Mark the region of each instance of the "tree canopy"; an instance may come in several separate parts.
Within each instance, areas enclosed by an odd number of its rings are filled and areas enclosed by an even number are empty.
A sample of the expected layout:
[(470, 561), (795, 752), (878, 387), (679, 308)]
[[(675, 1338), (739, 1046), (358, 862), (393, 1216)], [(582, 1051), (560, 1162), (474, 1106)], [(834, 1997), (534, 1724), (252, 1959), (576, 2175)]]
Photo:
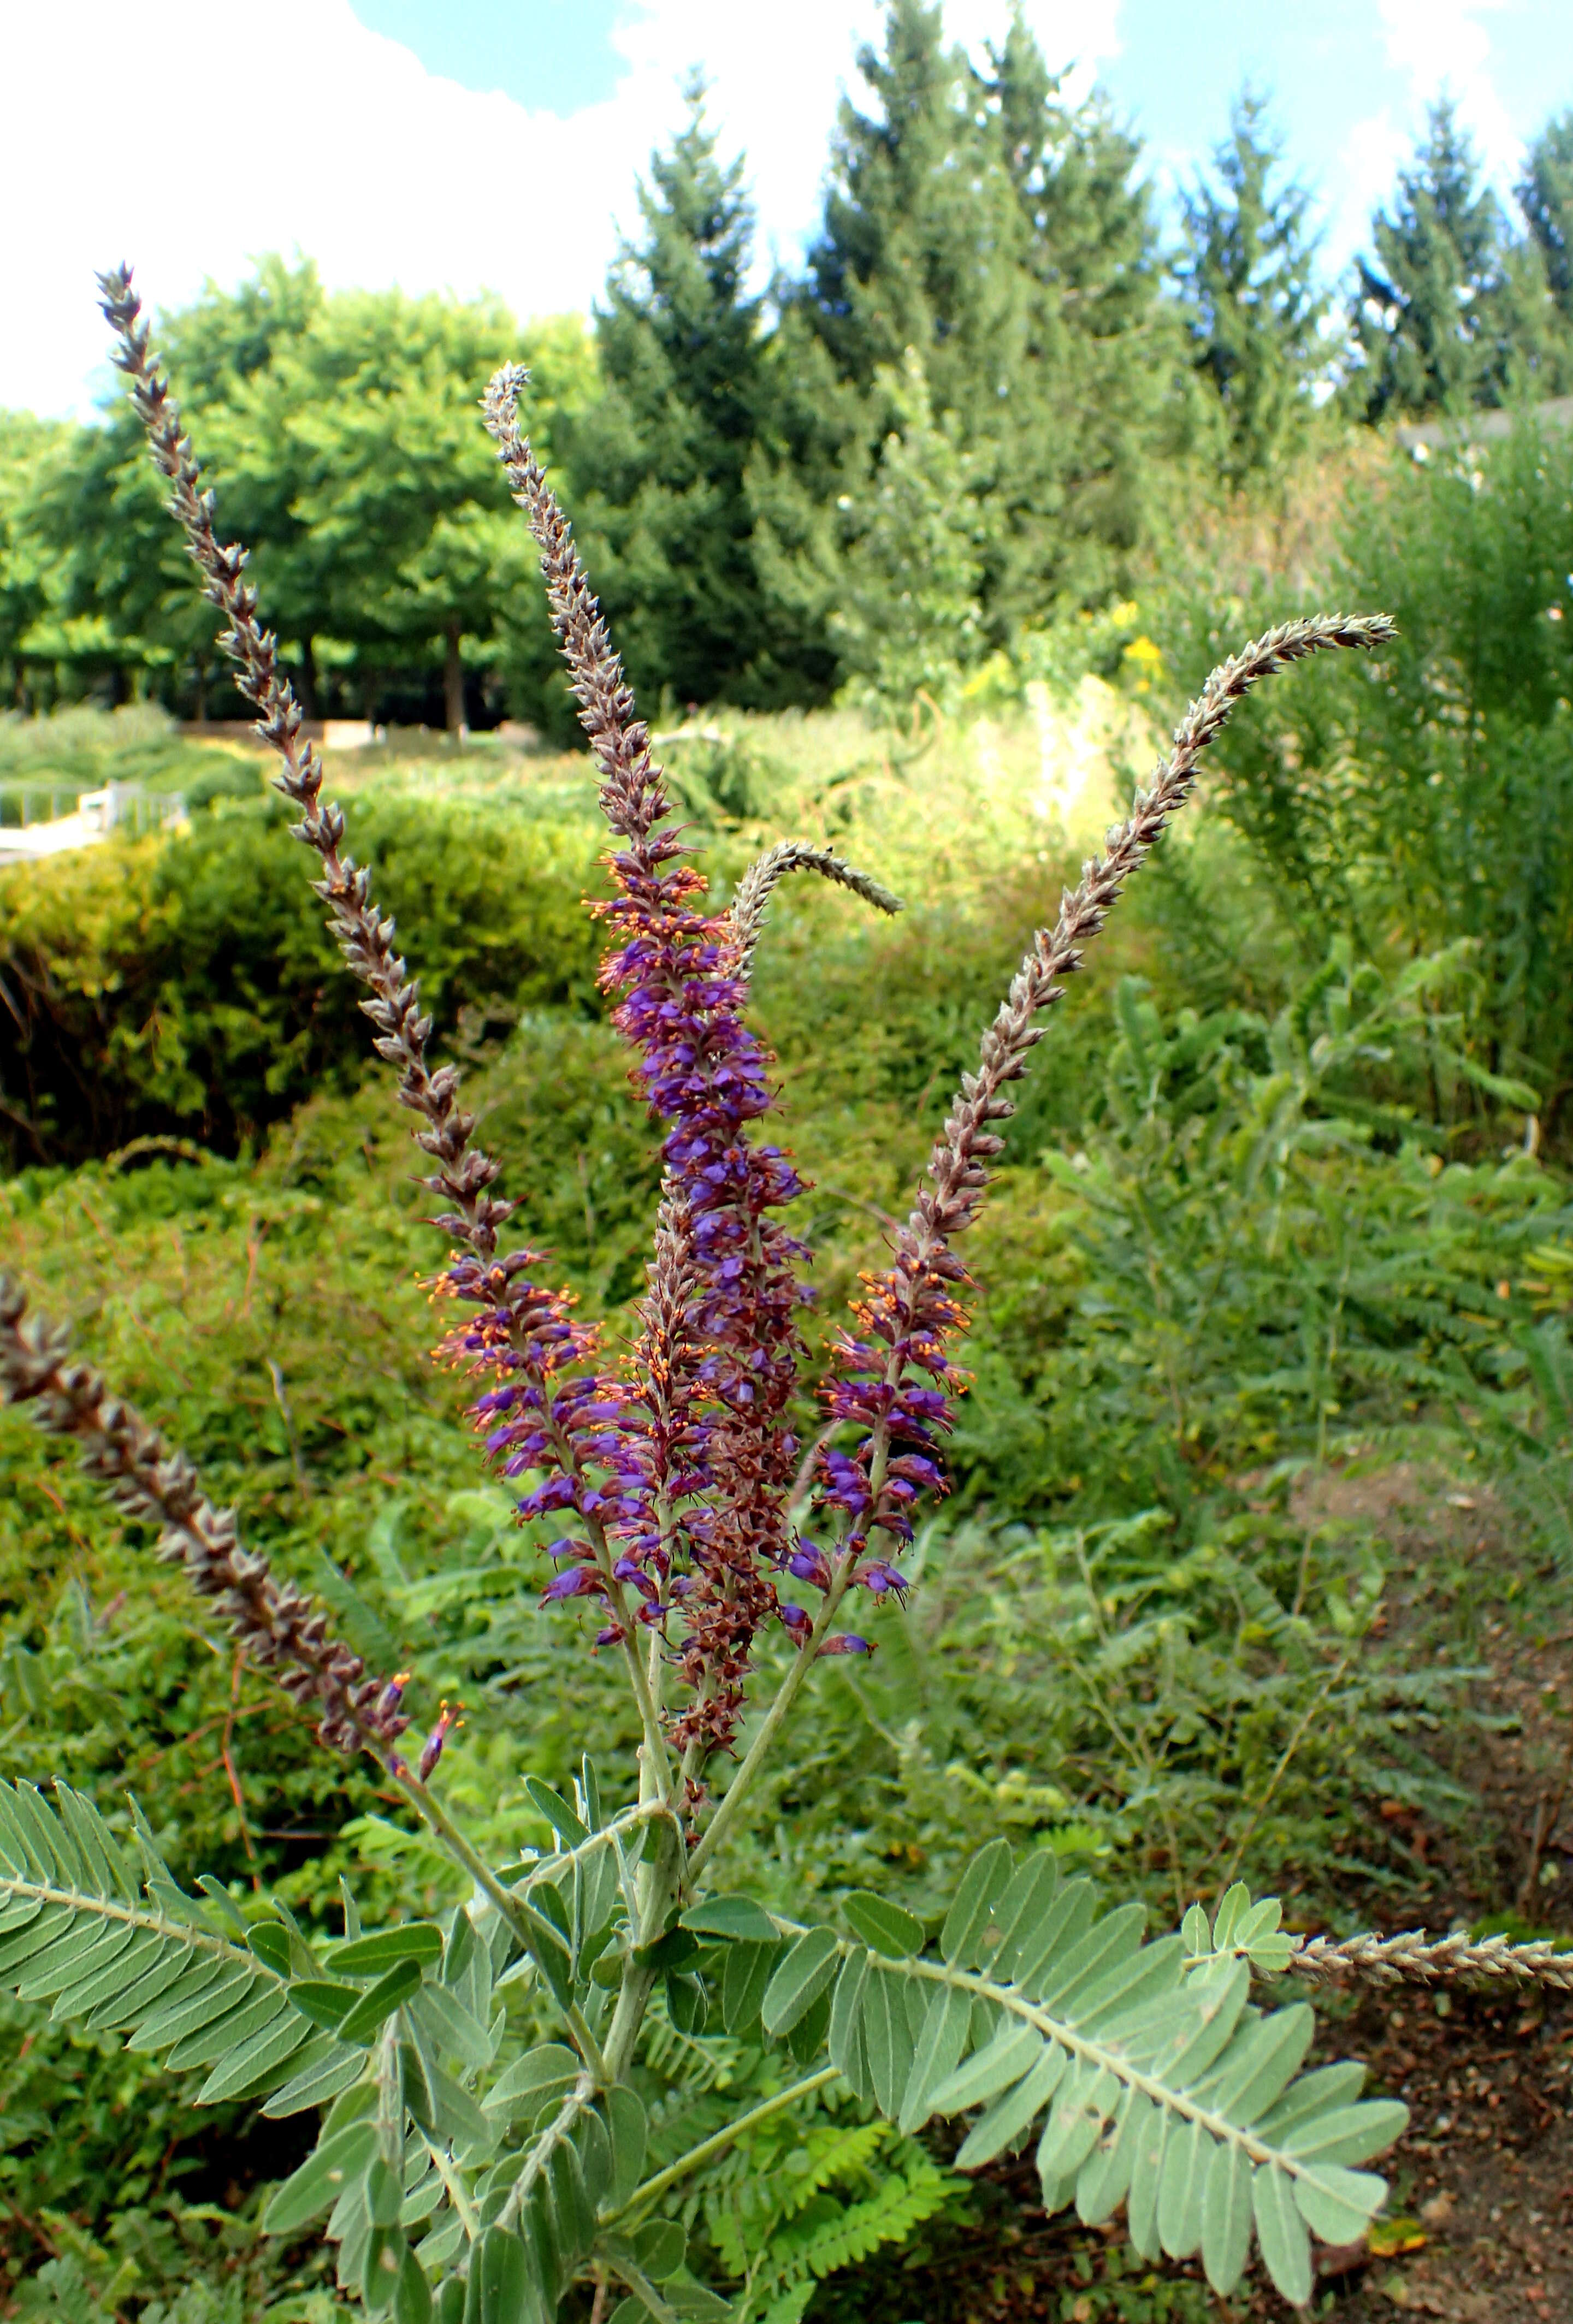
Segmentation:
[[(1164, 212), (1139, 141), (1100, 93), (1073, 95), (1014, 5), (999, 41), (970, 51), (948, 39), (939, 0), (891, 0), (832, 131), (819, 226), (799, 267), (761, 276), (745, 157), (729, 151), (696, 78), (682, 127), (649, 161), (635, 232), (620, 246), (595, 315), (519, 326), (497, 300), (325, 290), (310, 263), (264, 257), (250, 277), (160, 319), (174, 383), (218, 493), (221, 524), (253, 549), (256, 577), (308, 713), (463, 725), (511, 714), (573, 733), (533, 559), (474, 411), (479, 387), (504, 357), (529, 363), (528, 426), (567, 496), (634, 682), (652, 703), (810, 706), (847, 687), (886, 698), (950, 687), (1064, 616), (1127, 597), (1198, 506), (1275, 490), (1291, 464), (1344, 428), (1573, 390), (1573, 111), (1553, 116), (1527, 150), (1512, 216), (1491, 188), (1453, 105), (1434, 106), (1344, 292), (1326, 275), (1310, 189), (1291, 174), (1266, 94), (1243, 88), (1210, 163)], [(194, 592), (129, 412), (115, 401), (88, 427), (0, 414), (0, 687), (19, 706), (150, 694), (197, 716), (240, 714), (213, 649), (217, 618)]]

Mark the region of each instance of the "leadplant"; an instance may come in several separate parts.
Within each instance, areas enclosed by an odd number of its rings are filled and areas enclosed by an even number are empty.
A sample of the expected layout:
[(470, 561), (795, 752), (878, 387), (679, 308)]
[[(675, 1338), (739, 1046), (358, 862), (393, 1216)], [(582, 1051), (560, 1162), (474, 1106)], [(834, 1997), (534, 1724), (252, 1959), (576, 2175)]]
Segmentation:
[[(1177, 730), (1172, 752), (1024, 959), (936, 1140), (925, 1185), (828, 1355), (819, 1418), (805, 1425), (804, 1246), (782, 1221), (801, 1186), (788, 1155), (758, 1133), (776, 1102), (768, 1054), (746, 1020), (749, 973), (772, 888), (787, 871), (816, 870), (888, 909), (896, 899), (823, 850), (776, 847), (717, 911), (690, 862), (563, 515), (517, 424), (521, 372), (504, 367), (486, 391), (485, 421), (534, 536), (613, 838), (604, 983), (661, 1138), (665, 1175), (644, 1297), (625, 1347), (578, 1321), (539, 1254), (508, 1238), (514, 1214), (449, 1067), (430, 1061), (430, 1023), (345, 835), (236, 548), (225, 546), (124, 270), (102, 283), (122, 364), (201, 577), (320, 872), (318, 887), (408, 1110), (451, 1255), (434, 1288), (458, 1314), (439, 1352), (471, 1380), (485, 1455), (516, 1489), (521, 1520), (551, 1533), (543, 1608), (590, 1618), (596, 1646), (618, 1658), (638, 1717), (636, 1764), (613, 1769), (588, 1751), (569, 1798), (530, 1778), (518, 1819), (555, 1834), (552, 1849), (486, 1860), (453, 1821), (432, 1786), (458, 1712), (443, 1704), (412, 1766), (404, 1755), (406, 1672), (375, 1674), (206, 1499), (190, 1466), (0, 1283), (0, 1385), (62, 1437), (227, 1618), (244, 1649), (317, 1713), (325, 1746), (367, 1752), (454, 1865), (468, 1900), (435, 1918), (365, 1931), (347, 1892), (344, 1938), (328, 1945), (273, 1904), (246, 1920), (214, 1881), (203, 1904), (180, 1891), (137, 1817), (138, 1863), (79, 1794), (0, 1787), (0, 1973), (24, 1995), (208, 2073), (201, 2098), (252, 2096), (269, 2116), (326, 2107), (317, 2148), (274, 2194), (264, 2225), (290, 2236), (325, 2218), (345, 2285), (406, 2324), (543, 2324), (585, 2296), (619, 2319), (800, 2315), (805, 2272), (740, 2237), (715, 2239), (743, 2282), (733, 2306), (692, 2276), (677, 2209), (698, 2175), (822, 2097), (909, 2141), (934, 2121), (960, 2123), (963, 2170), (1035, 2142), (1044, 2203), (1099, 2222), (1124, 2205), (1131, 2240), (1147, 2256), (1199, 2254), (1220, 2293), (1238, 2281), (1254, 2242), (1286, 2298), (1309, 2296), (1312, 2236), (1355, 2240), (1385, 2191), (1361, 2166), (1397, 2135), (1403, 2107), (1358, 2100), (1359, 2066), (1305, 2070), (1312, 2014), (1250, 1998), (1297, 1961), (1275, 1905), (1231, 1887), (1216, 1912), (1146, 1942), (1143, 1909), (1061, 1877), (1055, 1853), (989, 1843), (968, 1864), (938, 1929), (871, 1892), (793, 1922), (727, 1888), (725, 1853), (823, 1656), (874, 1652), (880, 1601), (905, 1594), (914, 1512), (940, 1491), (967, 1279), (954, 1244), (976, 1216), (1042, 1012), (1192, 785), (1204, 748), (1255, 682), (1315, 652), (1382, 642), (1383, 617), (1318, 617), (1277, 628), (1219, 667)], [(739, 2104), (681, 2152), (666, 2151), (675, 2056), (720, 2037), (764, 2059)], [(768, 1702), (752, 1699), (754, 1639), (778, 1623), (798, 1649)], [(857, 2241), (904, 2231), (931, 2200), (921, 2166)], [(873, 1637), (846, 1625), (866, 1604)]]

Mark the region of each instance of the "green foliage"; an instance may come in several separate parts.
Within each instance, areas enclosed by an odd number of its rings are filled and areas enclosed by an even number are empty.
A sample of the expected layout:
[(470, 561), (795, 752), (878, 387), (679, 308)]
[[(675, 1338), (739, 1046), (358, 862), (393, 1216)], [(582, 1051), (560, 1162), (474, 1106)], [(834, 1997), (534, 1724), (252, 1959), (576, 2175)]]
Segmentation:
[(569, 462), (588, 550), (635, 686), (652, 698), (666, 687), (679, 700), (768, 703), (797, 695), (801, 680), (778, 662), (779, 643), (753, 560), (745, 469), (762, 420), (763, 346), (759, 300), (745, 294), (753, 223), (739, 161), (723, 167), (704, 115), (702, 82), (689, 85), (689, 119), (668, 152), (652, 157), (650, 183), (639, 190), (645, 235), (640, 246), (625, 245), (610, 278), (596, 337), (605, 392), (570, 431)]
[[(365, 1069), (371, 1041), (350, 982), (310, 897), (282, 808), (259, 800), (226, 803), (171, 844), (115, 842), (70, 858), (0, 872), (0, 970), (11, 1004), (0, 1023), (0, 1090), (7, 1143), (18, 1161), (76, 1161), (151, 1135), (189, 1137), (223, 1151), (256, 1137), (324, 1081), (347, 1086)], [(383, 895), (401, 919), (414, 914), (422, 925), (422, 998), (443, 1027), (507, 1025), (527, 1006), (592, 998), (596, 942), (577, 899), (593, 869), (588, 833), (467, 807), (383, 795), (351, 811), (351, 845), (378, 870)]]
[[(1470, 1050), (1480, 1067), (1531, 1082), (1554, 1125), (1573, 1058), (1564, 998), (1573, 969), (1573, 848), (1568, 838), (1573, 781), (1573, 439), (1525, 414), (1505, 440), (1479, 451), (1393, 466), (1349, 494), (1328, 585), (1347, 601), (1392, 604), (1399, 632), (1374, 668), (1319, 673), (1270, 706), (1252, 705), (1222, 740), (1217, 757), (1222, 808), (1255, 850), (1279, 908), (1300, 927), (1309, 957), (1320, 957), (1339, 931), (1351, 931), (1361, 952), (1410, 958), (1470, 938), (1483, 982)], [(1181, 672), (1196, 669), (1223, 621), (1239, 621), (1208, 593), (1176, 608), (1171, 644)], [(1438, 1093), (1436, 1120), (1450, 1118)]]
[(1482, 182), (1478, 160), (1449, 98), (1431, 107), (1425, 138), (1400, 180), (1392, 212), (1378, 211), (1373, 221), (1374, 254), (1358, 261), (1358, 293), (1351, 321), (1360, 363), (1349, 379), (1349, 396), (1364, 418), (1377, 419), (1391, 411), (1411, 414), (1504, 402), (1512, 391), (1558, 392), (1573, 363), (1565, 327), (1550, 294), (1539, 235), (1515, 240), (1493, 192)]
[(1317, 284), (1317, 244), (1309, 224), (1310, 196), (1300, 185), (1272, 182), (1283, 156), (1282, 143), (1270, 133), (1266, 99), (1246, 88), (1234, 103), (1230, 137), (1214, 154), (1214, 181), (1202, 180), (1182, 203), (1188, 250), (1180, 272), (1188, 300), (1194, 362), (1213, 383), (1223, 410), (1229, 446), (1224, 470), (1231, 485), (1279, 474), (1308, 441), (1315, 389), (1326, 376), (1328, 355), (1319, 330), (1329, 303)]
[(1550, 119), (1529, 149), (1523, 178), (1517, 190), (1519, 202), (1539, 249), (1550, 291), (1566, 320), (1573, 326), (1573, 113), (1565, 111)]
[[(477, 386), (499, 362), (523, 354), (537, 363), (530, 420), (547, 455), (555, 411), (586, 398), (594, 373), (582, 334), (553, 323), (523, 334), (496, 304), (379, 293), (323, 293), (309, 262), (292, 271), (269, 257), (234, 294), (208, 289), (191, 309), (167, 318), (174, 388), (200, 434), (231, 524), (246, 541), (310, 716), (326, 711), (329, 690), (364, 714), (424, 715), (440, 702), (451, 729), (467, 718), (466, 677), (520, 664), (514, 636), (545, 630), (533, 563), (512, 519), (504, 482), (473, 419)], [(22, 604), (35, 570), (43, 593), (8, 651), (15, 663), (67, 665), (80, 685), (111, 675), (193, 703), (199, 717), (218, 705), (217, 614), (190, 589), (188, 563), (163, 512), (164, 488), (148, 462), (139, 425), (117, 401), (102, 423), (51, 440), (4, 567)], [(220, 706), (239, 715), (245, 706), (227, 692)], [(495, 609), (523, 595), (501, 627)]]
[[(283, 2236), (328, 2214), (343, 2288), (360, 2287), (368, 2308), (430, 2314), (426, 2282), (472, 2246), (468, 2270), (511, 2285), (504, 2312), (548, 2316), (594, 2248), (633, 2286), (662, 2283), (679, 2313), (724, 2313), (680, 2276), (687, 2237), (651, 2218), (669, 2173), (644, 2179), (648, 2110), (634, 2088), (594, 2090), (568, 2050), (531, 2048), (504, 2062), (507, 2015), (492, 2006), (523, 1933), (526, 1976), (593, 2010), (595, 1961), (633, 1939), (624, 1885), (649, 1837), (648, 1811), (599, 1821), (588, 1774), (560, 1817), (567, 1834), (516, 1887), (510, 1919), (487, 1907), (347, 1939), (320, 1955), (289, 1915), (246, 1923), (214, 1883), (218, 1918), (180, 1891), (139, 1821), (139, 1868), (84, 1797), (59, 1785), (53, 1808), (29, 1785), (0, 1788), (0, 1977), (21, 1994), (207, 2074), (197, 2102), (257, 2095), (271, 2116), (329, 2107), (318, 2147), (272, 2197), (263, 2225)], [(1051, 1849), (1021, 1858), (997, 1840), (970, 1860), (943, 1920), (938, 1956), (869, 1950), (819, 1929), (784, 1937), (759, 2009), (766, 2041), (789, 2040), (804, 2066), (828, 2040), (831, 2066), (902, 2132), (867, 2196), (850, 2203), (819, 2200), (821, 2189), (859, 2176), (886, 2141), (873, 2126), (828, 2126), (794, 2147), (763, 2208), (753, 2192), (711, 2186), (707, 2215), (719, 2257), (744, 2286), (736, 2315), (800, 2316), (793, 2287), (856, 2261), (934, 2212), (946, 2178), (909, 2140), (933, 2114), (976, 2116), (958, 2158), (963, 2168), (1022, 2142), (1047, 2108), (1037, 2159), (1047, 2209), (1074, 2198), (1087, 2225), (1127, 2201), (1133, 2241), (1144, 2256), (1201, 2255), (1216, 2291), (1232, 2290), (1254, 2236), (1283, 2295), (1303, 2301), (1310, 2285), (1309, 2226), (1330, 2241), (1350, 2241), (1383, 2198), (1383, 2181), (1356, 2169), (1402, 2128), (1402, 2106), (1357, 2102), (1360, 2068), (1300, 2072), (1312, 2026), (1302, 2005), (1264, 2015), (1246, 2005), (1252, 1969), (1282, 1969), (1278, 1907), (1231, 1888), (1213, 1922), (1194, 1907), (1180, 1935), (1143, 1947), (1139, 1905), (1097, 1916), (1090, 1882), (1061, 1883)], [(691, 1956), (719, 1977), (733, 1939)], [(538, 2138), (509, 2156), (509, 2129), (522, 2121)]]
[(961, 539), (983, 562), (978, 595), (991, 646), (1062, 600), (1084, 604), (1105, 595), (1151, 528), (1155, 463), (1186, 430), (1183, 395), (1173, 410), (1182, 346), (1161, 300), (1155, 229), (1146, 189), (1132, 181), (1136, 152), (1099, 98), (1068, 105), (1020, 14), (983, 71), (944, 43), (939, 7), (902, 0), (889, 9), (883, 48), (862, 52), (859, 68), (875, 102), (870, 114), (845, 100), (833, 145), (824, 226), (793, 307), (828, 353), (835, 376), (862, 391), (861, 456), (849, 451), (838, 493), (851, 498), (854, 539), (860, 495), (877, 496), (890, 400), (911, 352), (939, 420), (955, 431), (958, 484), (974, 504)]

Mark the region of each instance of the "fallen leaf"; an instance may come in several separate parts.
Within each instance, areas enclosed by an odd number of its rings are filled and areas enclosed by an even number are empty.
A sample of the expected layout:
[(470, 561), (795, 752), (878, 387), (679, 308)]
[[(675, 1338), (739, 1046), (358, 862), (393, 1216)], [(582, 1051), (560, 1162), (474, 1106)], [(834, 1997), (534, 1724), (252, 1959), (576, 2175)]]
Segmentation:
[(1370, 2252), (1374, 2256), (1389, 2257), (1422, 2248), (1430, 2239), (1417, 2220), (1403, 2217), (1375, 2219), (1369, 2231), (1368, 2240)]

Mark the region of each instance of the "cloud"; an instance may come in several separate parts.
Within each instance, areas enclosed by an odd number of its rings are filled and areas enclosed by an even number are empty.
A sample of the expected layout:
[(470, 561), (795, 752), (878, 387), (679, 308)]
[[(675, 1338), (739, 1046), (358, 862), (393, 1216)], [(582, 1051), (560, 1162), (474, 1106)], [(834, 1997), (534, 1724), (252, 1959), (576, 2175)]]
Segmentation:
[(1521, 156), (1522, 143), (1491, 74), (1491, 32), (1483, 19), (1501, 11), (1504, 0), (1379, 0), (1379, 14), (1388, 63), (1406, 77), (1417, 111), (1446, 91), (1457, 101), (1460, 116), (1476, 139), (1487, 174), (1501, 186), (1509, 184)]
[[(882, 0), (794, 0), (790, 14), (738, 6), (736, 0), (642, 0), (614, 37), (625, 68), (612, 97), (566, 119), (430, 73), (409, 49), (363, 26), (347, 0), (272, 0), (260, 40), (254, 14), (214, 0), (166, 0), (152, 38), (146, 17), (119, 0), (64, 0), (10, 13), (6, 137), (0, 148), (0, 203), (12, 224), (6, 325), (0, 336), (0, 402), (58, 410), (84, 408), (90, 380), (103, 384), (104, 329), (93, 300), (93, 271), (125, 256), (154, 303), (181, 304), (209, 277), (232, 284), (263, 250), (300, 250), (316, 258), (328, 284), (495, 290), (523, 318), (588, 306), (600, 287), (622, 228), (635, 226), (634, 180), (683, 115), (679, 84), (691, 63), (707, 69), (728, 151), (745, 150), (766, 256), (792, 257), (814, 223), (837, 95), (856, 78), (856, 47), (879, 31)], [(1078, 56), (1088, 69), (1115, 49), (1117, 0), (1037, 0), (1027, 9), (1053, 64)], [(949, 28), (970, 44), (1004, 31), (1006, 0), (951, 0)]]

